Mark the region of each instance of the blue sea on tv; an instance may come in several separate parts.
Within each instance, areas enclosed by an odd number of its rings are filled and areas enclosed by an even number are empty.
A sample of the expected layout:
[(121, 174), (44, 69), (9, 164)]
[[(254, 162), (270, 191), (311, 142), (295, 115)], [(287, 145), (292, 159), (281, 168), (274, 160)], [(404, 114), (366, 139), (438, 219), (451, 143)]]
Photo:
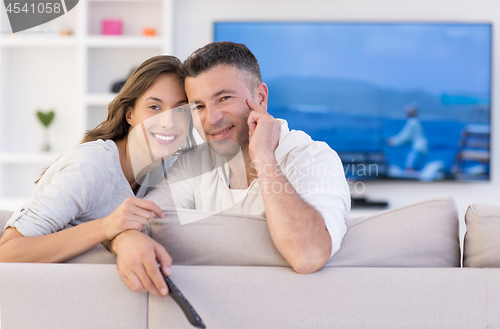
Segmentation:
[[(449, 179), (460, 180), (489, 180), (491, 89), (491, 58), (492, 24), (475, 23), (353, 22), (262, 22), (215, 22), (214, 27), (214, 40), (239, 42), (247, 45), (259, 61), (263, 80), (269, 87), (268, 111), (275, 117), (286, 119), (291, 129), (303, 130), (315, 140), (324, 141), (339, 153), (346, 169), (346, 175), (355, 179), (383, 179), (387, 178), (433, 180)], [(427, 152), (421, 152), (408, 170), (407, 162), (412, 146), (410, 142), (391, 146), (388, 140), (400, 132), (409, 118), (407, 111), (412, 106), (418, 108), (417, 117), (427, 143)], [(349, 170), (375, 163), (381, 171), (359, 175)], [(470, 144), (476, 149), (465, 149)]]

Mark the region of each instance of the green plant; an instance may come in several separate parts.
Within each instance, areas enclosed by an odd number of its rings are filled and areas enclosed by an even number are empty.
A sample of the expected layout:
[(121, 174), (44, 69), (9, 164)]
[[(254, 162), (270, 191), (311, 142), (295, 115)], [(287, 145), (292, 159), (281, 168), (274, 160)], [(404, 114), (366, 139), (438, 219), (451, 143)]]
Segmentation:
[(54, 119), (55, 115), (54, 111), (43, 112), (41, 111), (37, 111), (36, 113), (39, 120), (45, 128), (49, 128), (48, 127)]

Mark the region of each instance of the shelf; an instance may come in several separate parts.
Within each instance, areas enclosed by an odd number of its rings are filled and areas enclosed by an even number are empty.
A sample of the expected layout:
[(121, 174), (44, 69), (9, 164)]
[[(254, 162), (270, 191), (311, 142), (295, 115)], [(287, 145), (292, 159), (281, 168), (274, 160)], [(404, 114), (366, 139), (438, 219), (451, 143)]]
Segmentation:
[(162, 47), (162, 39), (157, 36), (152, 37), (134, 36), (92, 36), (87, 38), (87, 46), (95, 48), (134, 48), (157, 47)]
[(109, 3), (118, 2), (136, 2), (140, 3), (149, 2), (156, 2), (161, 3), (162, 0), (88, 0), (88, 2), (111, 2)]
[(42, 36), (44, 37), (36, 36), (38, 37), (30, 36), (5, 36), (0, 38), (0, 46), (7, 47), (72, 47), (77, 45), (76, 37), (72, 36)]
[(62, 155), (62, 153), (50, 152), (52, 153), (18, 152), (2, 152), (0, 155), (0, 163), (8, 164), (35, 164), (50, 165)]
[(87, 94), (85, 98), (85, 101), (86, 105), (91, 106), (105, 106), (107, 107), (110, 102), (118, 95), (114, 93), (93, 93), (91, 94)]
[[(118, 94), (110, 92), (113, 84), (127, 79), (132, 71), (148, 58), (164, 53), (171, 53), (174, 8), (172, 0), (83, 0), (72, 10), (56, 19), (25, 31), (11, 34), (7, 13), (0, 11), (0, 30), (8, 32), (0, 35), (0, 209), (16, 209), (28, 200), (34, 188), (34, 182), (40, 178), (41, 174), (63, 154), (79, 143), (87, 130), (95, 127), (107, 118), (108, 105)], [(48, 133), (53, 152), (49, 153), (40, 152), (45, 132), (35, 114), (36, 110), (48, 111), (52, 109), (57, 113)], [(113, 36), (101, 34), (103, 21), (110, 18), (122, 20), (123, 24), (122, 35)], [(143, 32), (145, 28), (155, 29), (157, 35), (144, 37)], [(72, 35), (65, 36), (58, 32), (65, 30), (72, 31)]]

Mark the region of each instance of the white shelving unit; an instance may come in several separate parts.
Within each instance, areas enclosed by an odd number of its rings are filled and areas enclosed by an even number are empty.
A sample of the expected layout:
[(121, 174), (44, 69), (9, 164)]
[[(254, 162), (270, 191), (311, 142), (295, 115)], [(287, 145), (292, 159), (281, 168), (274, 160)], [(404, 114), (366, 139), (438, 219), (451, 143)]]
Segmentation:
[[(79, 143), (86, 131), (93, 128), (107, 117), (107, 104), (117, 95), (110, 92), (112, 83), (127, 78), (131, 71), (146, 59), (159, 54), (172, 54), (173, 40), (173, 12), (174, 0), (87, 0), (83, 0), (71, 11), (55, 20), (29, 30), (9, 35), (10, 27), (4, 7), (0, 8), (0, 74), (0, 209), (16, 209), (29, 199), (34, 187), (34, 183), (45, 169), (67, 150)], [(56, 111), (56, 116), (50, 128), (51, 153), (40, 152), (44, 131), (35, 114), (38, 109)], [(101, 36), (101, 21), (107, 18), (121, 19), (123, 23), (123, 36)], [(148, 37), (141, 34), (145, 27), (156, 28), (156, 36)], [(74, 33), (69, 36), (59, 36), (60, 29), (69, 29)]]

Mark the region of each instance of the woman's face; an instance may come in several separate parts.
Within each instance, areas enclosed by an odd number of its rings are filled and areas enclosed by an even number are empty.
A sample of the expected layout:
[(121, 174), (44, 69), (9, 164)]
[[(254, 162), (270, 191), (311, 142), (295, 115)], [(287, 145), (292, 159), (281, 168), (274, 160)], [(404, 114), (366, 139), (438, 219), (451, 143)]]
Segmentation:
[[(140, 145), (141, 150), (140, 154), (147, 150), (152, 161), (171, 156), (179, 149), (187, 137), (190, 119), (190, 111), (184, 89), (177, 75), (173, 74), (161, 74), (153, 83), (147, 91), (138, 98), (133, 109), (129, 109), (126, 114), (128, 123), (132, 126), (129, 137), (129, 147)], [(131, 150), (131, 152), (138, 154), (138, 150)]]

